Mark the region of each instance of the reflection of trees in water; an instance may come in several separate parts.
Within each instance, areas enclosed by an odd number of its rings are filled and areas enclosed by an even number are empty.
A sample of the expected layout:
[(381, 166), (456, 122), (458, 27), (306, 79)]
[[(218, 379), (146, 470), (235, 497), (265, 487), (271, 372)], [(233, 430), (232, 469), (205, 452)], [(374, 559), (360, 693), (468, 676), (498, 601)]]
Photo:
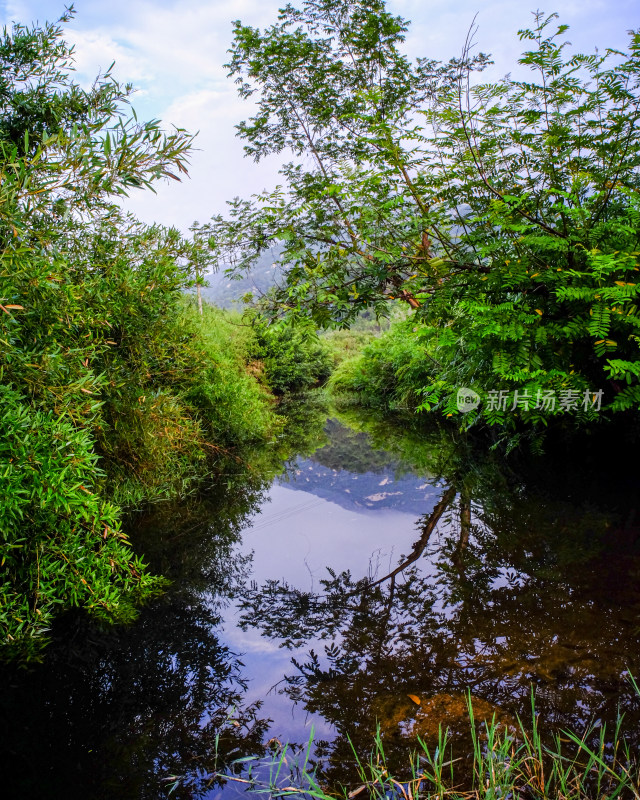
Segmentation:
[[(627, 524), (624, 501), (610, 514), (604, 488), (539, 487), (539, 481), (509, 475), (495, 457), (446, 431), (423, 432), (360, 418), (359, 430), (372, 438), (366, 447), (391, 452), (397, 463), (412, 464), (418, 474), (442, 475), (442, 504), (419, 523), (416, 545), (396, 574), (385, 576), (374, 569), (365, 577), (329, 573), (320, 593), (304, 593), (276, 582), (245, 591), (248, 563), (237, 554), (236, 543), (274, 473), (295, 452), (307, 454), (326, 442), (322, 409), (288, 409), (292, 438), (250, 458), (251, 470), (238, 461), (222, 467), (218, 488), (189, 503), (161, 505), (128, 522), (133, 541), (153, 569), (174, 581), (170, 593), (147, 609), (132, 628), (101, 631), (81, 618), (66, 618), (43, 667), (29, 674), (7, 668), (0, 697), (0, 742), (7, 764), (3, 778), (5, 795), (23, 798), (166, 798), (166, 778), (173, 773), (187, 777), (171, 797), (202, 797), (217, 743), (221, 762), (264, 751), (267, 724), (256, 705), (245, 705), (241, 662), (215, 635), (224, 605), (240, 595), (247, 623), (305, 653), (279, 690), (336, 725), (337, 739), (325, 745), (334, 779), (351, 780), (349, 735), (361, 750), (368, 750), (379, 718), (388, 754), (406, 765), (407, 744), (417, 732), (429, 739), (442, 719), (456, 730), (467, 731), (462, 691), (470, 686), (479, 715), (497, 710), (508, 722), (516, 711), (527, 718), (530, 684), (536, 687), (543, 717), (559, 726), (578, 726), (595, 712), (604, 720), (614, 718), (618, 700), (626, 711), (632, 709), (631, 694), (619, 676), (626, 666), (640, 674), (638, 564), (632, 553), (637, 530)], [(224, 723), (233, 709), (237, 726)], [(409, 693), (421, 698), (420, 707), (408, 698)]]
[[(155, 568), (175, 579), (175, 589), (143, 612), (134, 627), (100, 631), (81, 618), (67, 619), (43, 666), (31, 674), (9, 673), (13, 691), (5, 694), (0, 704), (3, 754), (11, 760), (11, 770), (2, 777), (6, 796), (64, 798), (166, 798), (168, 775), (183, 774), (187, 779), (171, 796), (197, 798), (206, 792), (204, 776), (212, 770), (216, 745), (222, 761), (261, 751), (268, 722), (260, 718), (259, 705), (245, 705), (241, 660), (218, 640), (221, 597), (227, 597), (246, 578), (247, 562), (238, 558), (234, 546), (261, 498), (261, 480), (256, 480), (253, 487), (240, 483), (222, 496), (171, 508), (144, 518), (136, 541)], [(227, 725), (229, 714), (236, 722)]]
[(4, 758), (3, 797), (94, 798), (166, 798), (169, 789), (166, 779), (173, 774), (185, 776), (171, 797), (199, 797), (206, 793), (207, 776), (215, 768), (214, 757), (217, 748), (220, 764), (248, 754), (262, 754), (268, 720), (261, 719), (259, 704), (245, 705), (242, 661), (219, 641), (217, 633), (223, 608), (246, 579), (250, 561), (236, 552), (241, 534), (260, 505), (273, 478), (294, 455), (313, 451), (327, 440), (322, 428), (326, 417), (321, 406), (287, 409), (287, 433), (271, 446), (222, 461), (216, 466), (216, 481), (200, 497), (158, 505), (131, 516), (124, 524), (136, 549), (154, 571), (173, 581), (168, 593), (143, 611), (132, 627), (102, 630), (79, 614), (62, 619), (42, 666), (27, 673), (7, 666), (1, 676), (5, 690), (0, 697), (0, 744)]
[[(547, 489), (540, 493), (533, 480), (514, 482), (489, 459), (469, 463), (448, 453), (451, 483), (431, 515), (419, 521), (419, 536), (413, 551), (390, 574), (361, 577), (329, 572), (319, 593), (303, 592), (275, 581), (248, 591), (243, 598), (243, 622), (292, 647), (310, 647), (306, 657), (292, 660), (296, 670), (279, 689), (313, 713), (319, 713), (336, 727), (337, 739), (323, 748), (330, 754), (330, 776), (347, 782), (352, 758), (348, 737), (364, 752), (370, 747), (378, 720), (388, 755), (405, 764), (407, 743), (417, 733), (434, 743), (440, 721), (468, 737), (464, 693), (469, 687), (477, 713), (513, 720), (516, 714), (529, 719), (531, 686), (535, 688), (538, 708), (549, 727), (582, 729), (592, 719), (615, 720), (618, 704), (626, 711), (635, 746), (640, 745), (637, 708), (633, 692), (622, 676), (626, 668), (640, 673), (638, 558), (629, 554), (629, 544), (637, 539), (637, 531), (621, 524), (621, 514), (601, 510), (584, 498), (594, 497), (586, 487), (583, 497), (567, 501), (561, 490), (558, 500)], [(409, 693), (422, 699), (420, 706), (408, 698)]]
[(334, 418), (327, 419), (324, 429), (329, 441), (323, 447), (314, 452), (313, 460), (330, 469), (345, 470), (354, 473), (381, 472), (396, 468), (399, 471), (406, 470), (407, 465), (393, 460), (389, 453), (382, 449), (375, 448), (372, 444), (370, 436), (366, 432), (356, 431)]

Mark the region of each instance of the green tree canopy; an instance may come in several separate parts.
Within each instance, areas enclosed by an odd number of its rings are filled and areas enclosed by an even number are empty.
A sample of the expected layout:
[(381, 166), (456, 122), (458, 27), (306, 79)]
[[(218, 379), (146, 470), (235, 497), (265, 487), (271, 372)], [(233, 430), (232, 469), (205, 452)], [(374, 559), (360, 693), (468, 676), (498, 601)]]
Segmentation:
[[(537, 424), (568, 407), (543, 408), (538, 399), (546, 392), (568, 392), (584, 419), (597, 413), (587, 400), (602, 390), (609, 410), (637, 409), (640, 405), (640, 361), (638, 349), (638, 234), (640, 34), (631, 32), (628, 52), (571, 53), (555, 15), (536, 14), (534, 27), (518, 32), (526, 47), (514, 74), (491, 83), (480, 81), (487, 56), (475, 55), (469, 38), (460, 57), (443, 64), (424, 59), (411, 63), (400, 51), (407, 22), (388, 14), (383, 3), (366, 0), (325, 0), (283, 9), (277, 23), (263, 32), (237, 23), (229, 67), (242, 95), (257, 101), (256, 115), (238, 127), (249, 155), (257, 159), (274, 152), (293, 153), (294, 159), (282, 168), (283, 186), (248, 200), (233, 200), (228, 218), (217, 217), (205, 228), (216, 247), (233, 252), (240, 270), (274, 241), (283, 243), (286, 280), (263, 308), (269, 316), (293, 315), (311, 318), (317, 326), (347, 326), (364, 307), (383, 315), (392, 297), (406, 301), (414, 311), (421, 345), (426, 345), (433, 366), (430, 378), (420, 389), (425, 405), (456, 414), (455, 389), (465, 385), (481, 392), (514, 387), (533, 400), (516, 408), (515, 413)], [(505, 409), (486, 406), (465, 418), (469, 423), (482, 413), (490, 422), (506, 422)]]

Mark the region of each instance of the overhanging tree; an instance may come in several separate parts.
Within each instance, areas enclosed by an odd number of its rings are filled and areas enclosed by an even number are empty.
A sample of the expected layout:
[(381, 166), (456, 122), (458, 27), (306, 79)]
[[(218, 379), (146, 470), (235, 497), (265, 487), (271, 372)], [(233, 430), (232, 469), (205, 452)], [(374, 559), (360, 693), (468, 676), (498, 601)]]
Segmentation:
[[(293, 153), (293, 159), (282, 168), (284, 185), (249, 200), (234, 200), (227, 220), (217, 216), (204, 228), (217, 248), (232, 254), (239, 270), (273, 242), (282, 242), (286, 279), (263, 307), (268, 316), (309, 316), (318, 326), (346, 325), (368, 306), (383, 315), (391, 298), (407, 301), (421, 324), (417, 336), (427, 342), (434, 376), (422, 389), (426, 407), (441, 407), (455, 414), (455, 390), (462, 385), (481, 391), (514, 387), (532, 399), (549, 390), (582, 396), (601, 390), (611, 411), (640, 408), (640, 379), (638, 295), (639, 35), (631, 32), (628, 53), (569, 54), (564, 25), (555, 27), (555, 16), (535, 15), (535, 27), (518, 32), (528, 48), (519, 61), (519, 76), (483, 84), (477, 74), (487, 63), (487, 56), (473, 56), (469, 39), (460, 57), (444, 64), (424, 59), (411, 63), (400, 51), (407, 22), (388, 13), (383, 3), (366, 0), (323, 0), (283, 9), (277, 23), (263, 32), (237, 23), (229, 67), (242, 95), (257, 100), (257, 114), (238, 128), (248, 154), (257, 160), (271, 153)], [(514, 412), (535, 423), (563, 410), (522, 404)], [(491, 422), (505, 422), (505, 409), (480, 409)]]

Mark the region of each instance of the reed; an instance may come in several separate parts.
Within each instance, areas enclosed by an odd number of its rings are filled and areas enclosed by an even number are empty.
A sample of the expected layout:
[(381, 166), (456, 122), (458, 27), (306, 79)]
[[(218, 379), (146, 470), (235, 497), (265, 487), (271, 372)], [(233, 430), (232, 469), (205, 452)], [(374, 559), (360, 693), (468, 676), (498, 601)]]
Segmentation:
[[(243, 784), (245, 790), (275, 798), (302, 797), (317, 800), (367, 800), (521, 800), (610, 800), (632, 798), (640, 800), (640, 758), (628, 744), (623, 731), (624, 715), (620, 713), (613, 727), (591, 725), (580, 735), (569, 730), (545, 736), (541, 732), (532, 692), (532, 724), (526, 724), (518, 717), (516, 727), (506, 727), (494, 718), (478, 723), (468, 701), (471, 752), (469, 758), (456, 757), (446, 728), (441, 725), (437, 744), (429, 746), (418, 737), (416, 750), (407, 754), (407, 768), (399, 771), (388, 766), (383, 738), (378, 728), (369, 757), (363, 760), (353, 747), (353, 782), (348, 786), (328, 786), (310, 756), (313, 751), (313, 731), (305, 748), (279, 747), (276, 754), (263, 758), (244, 757), (213, 773), (209, 778), (214, 782)], [(631, 678), (636, 694), (640, 696), (637, 683)], [(181, 782), (174, 775), (175, 786)]]

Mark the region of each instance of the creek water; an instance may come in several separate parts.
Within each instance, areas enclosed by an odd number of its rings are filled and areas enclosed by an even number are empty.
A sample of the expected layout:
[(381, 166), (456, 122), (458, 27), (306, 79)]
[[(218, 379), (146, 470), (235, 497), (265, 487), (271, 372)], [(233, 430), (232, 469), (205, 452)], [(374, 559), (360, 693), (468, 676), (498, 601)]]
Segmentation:
[(313, 734), (312, 756), (329, 785), (353, 781), (352, 745), (366, 755), (378, 726), (388, 757), (402, 768), (418, 737), (433, 745), (442, 724), (461, 753), (470, 748), (467, 690), (477, 717), (530, 721), (532, 691), (540, 721), (549, 732), (613, 724), (621, 708), (625, 713), (623, 728), (632, 746), (640, 745), (640, 708), (627, 674), (640, 675), (640, 544), (638, 474), (615, 472), (611, 453), (558, 452), (515, 465), (448, 432), (418, 430), (408, 420), (387, 421), (357, 412), (337, 414), (313, 406), (296, 423), (294, 432), (269, 451), (221, 465), (216, 482), (198, 497), (137, 512), (125, 521), (133, 543), (154, 569), (173, 580), (168, 592), (144, 610), (131, 627), (101, 630), (81, 615), (68, 615), (57, 627), (43, 663), (31, 669), (3, 668), (0, 741), (7, 798), (124, 798), (215, 798), (244, 792), (244, 784), (215, 778), (216, 771), (245, 777), (252, 756), (258, 772), (289, 743), (301, 749)]

